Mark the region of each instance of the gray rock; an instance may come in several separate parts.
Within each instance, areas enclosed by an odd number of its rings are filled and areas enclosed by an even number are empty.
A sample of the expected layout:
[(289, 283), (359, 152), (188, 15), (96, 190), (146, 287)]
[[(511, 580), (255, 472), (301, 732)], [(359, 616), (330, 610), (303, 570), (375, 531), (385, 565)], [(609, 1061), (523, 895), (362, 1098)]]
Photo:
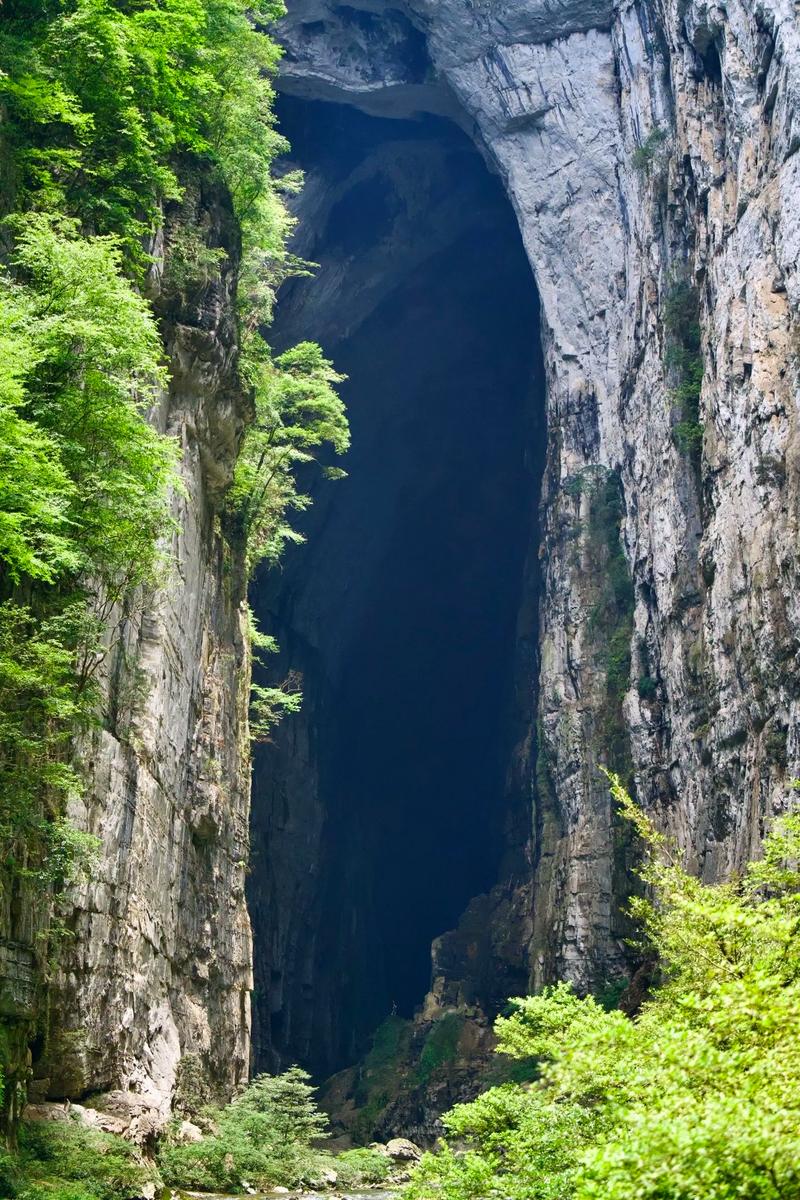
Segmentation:
[(417, 1161), (421, 1158), (422, 1152), (419, 1147), (407, 1138), (398, 1137), (389, 1140), (386, 1144), (386, 1151), (389, 1157), (398, 1162), (408, 1162)]
[[(502, 880), (480, 911), (493, 929), (485, 944), (507, 979), (523, 974), (531, 985), (559, 976), (594, 985), (625, 969), (627, 928), (619, 910), (631, 879), (599, 764), (608, 761), (634, 779), (640, 801), (679, 841), (690, 867), (707, 880), (726, 877), (757, 851), (765, 821), (785, 807), (787, 779), (800, 772), (797, 654), (800, 645), (798, 371), (800, 308), (800, 29), (792, 0), (732, 0), (722, 9), (703, 0), (611, 6), (606, 0), (501, 0), (492, 6), (461, 0), (411, 0), (405, 13), (375, 0), (344, 9), (328, 0), (297, 0), (284, 25), (287, 88), (385, 113), (447, 112), (468, 130), (505, 183), (541, 293), (550, 439), (542, 509), (543, 594), (540, 601), (538, 705), (513, 756), (513, 771), (536, 806), (527, 837), (528, 874)], [(198, 301), (162, 299), (174, 383), (153, 419), (181, 439), (186, 496), (176, 498), (176, 571), (158, 596), (131, 597), (103, 675), (106, 723), (80, 747), (93, 783), (72, 817), (103, 841), (97, 877), (72, 891), (65, 916), (72, 931), (50, 1006), (56, 1018), (38, 1089), (58, 1097), (114, 1091), (139, 1097), (141, 1111), (108, 1115), (136, 1125), (141, 1137), (167, 1116), (182, 1054), (196, 1054), (215, 1089), (229, 1095), (248, 1073), (251, 940), (244, 895), (249, 785), (244, 736), (247, 668), (240, 563), (227, 579), (217, 509), (248, 411), (236, 379), (231, 267)], [(669, 296), (680, 277), (697, 288), (704, 373), (699, 405), (703, 454), (698, 470), (680, 443), (668, 323)], [(593, 618), (618, 531), (592, 541), (591, 493), (614, 473), (621, 487), (621, 540), (633, 584), (631, 625), (599, 628)], [(431, 1008), (481, 1000), (456, 934), (439, 941)], [(16, 935), (7, 971), (15, 1021), (34, 1014), (31, 940)], [(232, 251), (236, 241), (224, 200), (205, 194), (197, 213)], [(620, 695), (609, 695), (609, 657), (630, 636), (631, 666)], [(311, 735), (289, 764), (299, 787), (315, 773)], [(656, 128), (666, 137), (649, 162), (636, 153)], [(325, 814), (316, 813), (307, 837), (313, 859)], [(299, 884), (290, 901), (300, 914), (308, 908)], [(532, 758), (534, 717), (538, 727), (539, 773)], [(314, 860), (296, 876), (311, 879)]]
[[(511, 760), (522, 790), (536, 798), (528, 849), (529, 875), (503, 880), (480, 911), (495, 926), (487, 942), (501, 979), (523, 972), (532, 986), (563, 976), (588, 987), (626, 970), (628, 929), (621, 911), (631, 874), (598, 764), (609, 763), (634, 780), (639, 800), (679, 841), (691, 869), (710, 881), (727, 877), (757, 852), (765, 821), (787, 806), (787, 780), (800, 769), (796, 667), (800, 622), (797, 558), (800, 445), (797, 438), (800, 305), (800, 29), (790, 0), (734, 1), (722, 9), (698, 0), (617, 7), (585, 0), (554, 5), (515, 0), (487, 6), (460, 0), (412, 0), (408, 12), (425, 37), (434, 75), (415, 73), (385, 7), (371, 0), (342, 15), (329, 0), (291, 6), (284, 28), (291, 54), (286, 77), (292, 90), (380, 110), (383, 75), (394, 112), (443, 111), (434, 82), (458, 102), (456, 115), (500, 173), (518, 220), (542, 301), (550, 448), (544, 485), (539, 646), (538, 713), (522, 712), (527, 729)], [(677, 436), (676, 372), (670, 366), (669, 299), (680, 278), (697, 290), (704, 378), (699, 406), (703, 453), (699, 471)], [(591, 544), (589, 491), (611, 477), (619, 480), (622, 508), (621, 541), (631, 578), (631, 626), (598, 628), (592, 616), (608, 569), (608, 549)], [(436, 946), (431, 1011), (480, 998), (454, 933)], [(619, 694), (609, 697), (608, 667), (614, 635), (631, 649), (630, 673)], [(359, 10), (370, 13), (370, 44), (349, 37)], [(533, 717), (538, 718), (539, 774), (531, 756)], [(313, 20), (315, 36), (300, 45), (297, 28)], [(658, 130), (657, 151), (636, 154)]]
[[(116, 1113), (122, 1095), (128, 1098), (122, 1118), (134, 1122), (144, 1138), (168, 1117), (181, 1055), (194, 1053), (212, 1090), (228, 1097), (247, 1076), (249, 1061), (249, 994), (251, 983), (251, 935), (243, 891), (248, 848), (249, 768), (246, 730), (248, 661), (243, 573), (235, 552), (225, 548), (218, 519), (221, 490), (230, 477), (249, 405), (237, 378), (233, 297), (237, 242), (228, 200), (207, 186), (202, 192), (189, 187), (182, 212), (197, 218), (212, 244), (225, 244), (230, 252), (220, 281), (190, 299), (161, 291), (155, 303), (162, 317), (173, 382), (153, 420), (180, 440), (185, 494), (175, 498), (174, 566), (165, 587), (154, 595), (134, 596), (112, 620), (115, 643), (102, 668), (104, 724), (79, 747), (91, 782), (85, 798), (74, 803), (71, 818), (102, 841), (99, 866), (91, 880), (70, 892), (64, 915), (74, 936), (64, 943), (59, 972), (51, 990), (48, 1054), (36, 1070), (51, 1095), (78, 1097), (115, 1090), (104, 1107)], [(156, 268), (153, 288), (162, 288)]]

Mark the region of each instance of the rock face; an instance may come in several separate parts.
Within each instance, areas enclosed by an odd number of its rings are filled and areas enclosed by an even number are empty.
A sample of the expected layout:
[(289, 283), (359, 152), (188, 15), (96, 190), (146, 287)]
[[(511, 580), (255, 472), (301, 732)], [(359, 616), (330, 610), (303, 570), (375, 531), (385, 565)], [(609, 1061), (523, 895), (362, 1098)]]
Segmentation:
[[(373, 1), (296, 0), (284, 24), (284, 89), (306, 99), (345, 103), (386, 118), (425, 113), (455, 120), (503, 182), (539, 289), (547, 394), (547, 458), (541, 490), (540, 553), (529, 553), (518, 611), (513, 744), (504, 763), (506, 850), (498, 881), (434, 947), (433, 983), (416, 1032), (419, 1062), (466, 1061), (472, 1042), (488, 1050), (486, 1014), (508, 992), (564, 975), (585, 988), (612, 982), (627, 969), (621, 906), (630, 887), (630, 852), (611, 812), (600, 763), (619, 769), (660, 824), (677, 835), (691, 867), (707, 879), (723, 878), (756, 851), (765, 820), (785, 805), (788, 778), (800, 772), (798, 528), (798, 372), (800, 361), (800, 25), (794, 0), (642, 0), (611, 5), (604, 0), (410, 0), (402, 9)], [(249, 845), (242, 567), (219, 529), (219, 504), (247, 412), (236, 378), (230, 267), (219, 284), (160, 301), (174, 379), (156, 419), (181, 439), (186, 494), (176, 499), (176, 571), (163, 595), (130, 603), (106, 666), (104, 726), (83, 746), (92, 784), (78, 822), (102, 839), (98, 878), (75, 892), (64, 920), (70, 933), (50, 1002), (59, 1019), (36, 1067), (39, 1092), (55, 1099), (113, 1092), (113, 1116), (130, 1096), (142, 1128), (166, 1116), (182, 1055), (195, 1055), (208, 1085), (227, 1093), (247, 1074), (251, 946), (243, 883)], [(366, 909), (347, 908), (324, 884), (319, 732), (331, 694), (320, 671), (303, 720), (278, 740), (262, 797), (254, 907), (265, 934), (260, 962), (264, 1061), (342, 1042), (335, 1020), (339, 960), (328, 955)], [(471, 217), (425, 187), (436, 175), (422, 155), (415, 201), (433, 243), (449, 244)], [(336, 310), (341, 279), (333, 270), (317, 294), (322, 329), (363, 320), (382, 302), (380, 276), (365, 271), (357, 305), (348, 315)], [(1, 1002), (23, 1021), (35, 991), (24, 930), (4, 952), (12, 982)], [(230, 218), (220, 198), (200, 190), (189, 202), (206, 223), (209, 243), (235, 249)], [(319, 669), (298, 621), (287, 664)], [(312, 177), (304, 202), (308, 222), (332, 206)], [(471, 1008), (470, 1048), (463, 1031), (431, 1023)]]
[(166, 242), (182, 220), (196, 221), (210, 246), (223, 245), (231, 256), (220, 279), (177, 295), (155, 268), (153, 281), (172, 373), (171, 388), (154, 420), (180, 440), (185, 493), (175, 499), (174, 567), (159, 595), (134, 598), (116, 623), (116, 643), (105, 661), (103, 726), (80, 747), (91, 782), (72, 819), (101, 840), (99, 863), (91, 882), (72, 891), (63, 917), (68, 931), (50, 993), (51, 1022), (46, 1052), (35, 1065), (34, 1095), (75, 1099), (108, 1091), (118, 1118), (158, 1127), (169, 1113), (180, 1057), (192, 1055), (211, 1091), (227, 1096), (247, 1076), (249, 1061), (250, 926), (244, 898), (244, 875), (248, 856), (249, 758), (247, 707), (249, 672), (242, 565), (220, 530), (219, 501), (232, 470), (249, 405), (238, 384), (232, 303), (238, 240), (227, 202), (211, 188), (189, 183), (182, 213), (167, 214)]
[(284, 650), (272, 679), (292, 671), (302, 676), (303, 709), (255, 753), (252, 869), (247, 885), (257, 948), (255, 964), (254, 1053), (257, 1069), (298, 1059), (322, 1076), (355, 1060), (369, 1033), (393, 1010), (410, 1015), (429, 985), (429, 941), (456, 920), (467, 897), (494, 884), (504, 846), (504, 779), (509, 748), (516, 624), (525, 558), (531, 546), (542, 456), (527, 455), (529, 409), (541, 413), (542, 393), (534, 286), (513, 216), (500, 186), (463, 133), (446, 120), (376, 120), (348, 108), (293, 99), (280, 107), (281, 124), (308, 171), (300, 206), (300, 254), (321, 265), (312, 280), (299, 280), (281, 300), (273, 335), (283, 343), (312, 335), (349, 378), (342, 388), (354, 436), (345, 481), (319, 489), (305, 522), (308, 544), (287, 553), (279, 576), (255, 581), (253, 607)]
[(800, 308), (800, 24), (792, 0), (640, 3), (412, 0), (402, 10), (373, 3), (341, 7), (324, 0), (297, 0), (284, 23), (284, 87), (295, 95), (356, 105), (367, 112), (404, 116), (416, 111), (448, 113), (468, 132), (501, 178), (515, 213), (540, 294), (547, 383), (548, 452), (541, 499), (543, 584), (539, 604), (538, 650), (521, 639), (517, 742), (508, 775), (528, 806), (527, 849), (480, 907), (481, 950), (470, 934), (477, 910), (434, 948), (434, 1008), (495, 996), (475, 976), (476, 954), (484, 980), (540, 982), (563, 975), (586, 987), (610, 983), (627, 969), (621, 906), (630, 888), (630, 850), (614, 819), (599, 764), (607, 763), (627, 779), (659, 824), (677, 835), (691, 868), (708, 880), (727, 876), (757, 851), (765, 820), (786, 805), (788, 779), (798, 772), (798, 387)]

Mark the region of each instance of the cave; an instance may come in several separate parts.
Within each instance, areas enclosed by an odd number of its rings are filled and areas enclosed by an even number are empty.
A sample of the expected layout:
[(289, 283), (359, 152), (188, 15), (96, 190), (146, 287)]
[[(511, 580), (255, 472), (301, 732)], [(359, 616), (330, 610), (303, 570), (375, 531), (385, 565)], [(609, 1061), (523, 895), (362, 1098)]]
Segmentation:
[(254, 1067), (260, 1071), (298, 1061), (320, 1078), (354, 1061), (377, 1025), (391, 1012), (410, 1018), (429, 988), (431, 940), (454, 926), (471, 898), (488, 891), (523, 849), (530, 797), (509, 788), (509, 762), (519, 710), (519, 676), (524, 675), (529, 720), (533, 670), (520, 671), (520, 656), (535, 639), (522, 636), (536, 609), (539, 495), (544, 453), (544, 388), (537, 293), (513, 212), (498, 177), (461, 127), (440, 115), (389, 119), (335, 103), (284, 96), (279, 103), (280, 126), (292, 145), (290, 166), (305, 171), (294, 252), (316, 266), (281, 289), (270, 340), (278, 351), (304, 338), (319, 341), (340, 372), (353, 435), (344, 481), (311, 481), (314, 505), (298, 519), (306, 544), (290, 548), (279, 571), (265, 571), (255, 580), (251, 600), (261, 625), (277, 638), (281, 653), (264, 668), (271, 682), (288, 677), (303, 690), (303, 712), (287, 718), (255, 755), (249, 901), (255, 942)]

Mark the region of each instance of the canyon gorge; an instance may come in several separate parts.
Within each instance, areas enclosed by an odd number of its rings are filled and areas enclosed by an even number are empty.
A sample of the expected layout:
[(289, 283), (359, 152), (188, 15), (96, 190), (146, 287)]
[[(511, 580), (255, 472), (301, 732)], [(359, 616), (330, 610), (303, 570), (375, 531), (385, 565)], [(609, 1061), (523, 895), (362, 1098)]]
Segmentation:
[[(790, 780), (800, 774), (800, 558), (800, 9), (794, 0), (408, 0), (403, 4), (291, 0), (275, 34), (284, 48), (276, 116), (292, 147), (280, 169), (304, 171), (291, 250), (316, 266), (282, 286), (268, 340), (278, 351), (313, 338), (340, 371), (353, 436), (343, 481), (311, 484), (314, 499), (279, 567), (262, 564), (248, 588), (255, 616), (281, 649), (255, 670), (257, 681), (290, 680), (304, 700), (254, 751), (251, 785), (247, 722), (250, 666), (244, 564), (220, 516), (252, 404), (237, 375), (233, 312), (238, 238), (227, 197), (201, 181), (167, 209), (147, 280), (173, 375), (152, 420), (180, 440), (183, 492), (174, 499), (176, 569), (167, 587), (128, 608), (103, 672), (104, 722), (78, 745), (91, 784), (69, 815), (101, 841), (97, 868), (66, 895), (63, 941), (46, 987), (36, 960), (34, 920), (23, 904), (5, 904), (1, 1002), (16, 1071), (34, 1101), (91, 1098), (145, 1139), (165, 1124), (189, 1062), (212, 1094), (228, 1098), (250, 1073), (299, 1063), (330, 1083), (327, 1099), (352, 1133), (433, 1137), (437, 1112), (472, 1093), (491, 1046), (491, 1022), (507, 1000), (563, 978), (583, 992), (620, 992), (645, 971), (624, 908), (637, 883), (635, 843), (614, 810), (603, 766), (620, 775), (658, 827), (676, 838), (690, 871), (709, 883), (731, 877), (756, 855), (771, 818), (788, 809)], [(172, 223), (190, 220), (228, 257), (211, 282), (175, 296), (160, 271)], [(359, 1069), (377, 1029), (390, 1030), (405, 1091)]]

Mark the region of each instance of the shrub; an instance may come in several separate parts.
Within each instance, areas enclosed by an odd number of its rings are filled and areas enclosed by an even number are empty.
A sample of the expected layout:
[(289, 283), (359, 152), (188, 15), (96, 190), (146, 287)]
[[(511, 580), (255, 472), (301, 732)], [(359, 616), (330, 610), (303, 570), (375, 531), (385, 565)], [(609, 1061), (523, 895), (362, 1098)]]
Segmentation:
[(278, 1185), (293, 1187), (315, 1183), (331, 1157), (322, 1154), (311, 1145), (326, 1135), (327, 1118), (317, 1109), (307, 1073), (295, 1066), (279, 1076), (258, 1075), (239, 1098), (220, 1111), (207, 1110), (217, 1131), (198, 1142), (186, 1146), (165, 1145), (159, 1153), (159, 1164), (166, 1184), (210, 1190), (240, 1191), (243, 1181), (262, 1190)]
[(642, 144), (635, 149), (632, 156), (632, 164), (637, 172), (641, 174), (650, 174), (654, 164), (659, 158), (668, 136), (667, 131), (656, 125), (650, 132)]
[(369, 1148), (357, 1148), (340, 1153), (332, 1164), (337, 1173), (337, 1185), (348, 1187), (357, 1186), (372, 1186), (384, 1183), (391, 1171), (392, 1164), (387, 1155)]
[(14, 1193), (18, 1200), (96, 1200), (98, 1194), (93, 1190), (88, 1189), (86, 1185), (55, 1180), (46, 1180), (26, 1184), (22, 1191)]
[(700, 403), (704, 371), (701, 349), (701, 334), (699, 314), (699, 296), (696, 288), (685, 280), (679, 280), (672, 285), (665, 298), (663, 306), (664, 325), (672, 340), (667, 355), (667, 363), (677, 381), (670, 393), (677, 419), (672, 429), (672, 436), (676, 446), (691, 459), (695, 470), (699, 473), (704, 432), (700, 416)]
[(443, 1119), (450, 1139), (438, 1154), (425, 1155), (409, 1187), (408, 1200), (472, 1200), (495, 1195), (518, 1200), (782, 1200), (800, 1195), (800, 1061), (796, 1032), (800, 1018), (800, 814), (777, 819), (764, 844), (764, 857), (737, 882), (710, 887), (684, 872), (677, 851), (650, 823), (612, 776), (612, 791), (621, 811), (645, 844), (644, 876), (652, 898), (634, 900), (631, 906), (649, 950), (658, 956), (660, 979), (634, 1021), (619, 1011), (607, 1011), (591, 996), (580, 998), (565, 983), (515, 1002), (515, 1011), (495, 1023), (500, 1051), (538, 1066), (538, 1077), (530, 1088), (510, 1084), (486, 1092), (473, 1103), (457, 1107)]
[(458, 1013), (448, 1013), (436, 1021), (428, 1034), (420, 1056), (416, 1072), (419, 1082), (427, 1083), (432, 1075), (438, 1068), (455, 1059), (459, 1040), (464, 1022), (463, 1016)]
[(24, 1183), (20, 1182), (18, 1192), (19, 1200), (138, 1200), (146, 1183), (160, 1183), (157, 1172), (139, 1161), (133, 1147), (122, 1138), (85, 1128), (76, 1121), (22, 1123), (19, 1139), (19, 1169)]

